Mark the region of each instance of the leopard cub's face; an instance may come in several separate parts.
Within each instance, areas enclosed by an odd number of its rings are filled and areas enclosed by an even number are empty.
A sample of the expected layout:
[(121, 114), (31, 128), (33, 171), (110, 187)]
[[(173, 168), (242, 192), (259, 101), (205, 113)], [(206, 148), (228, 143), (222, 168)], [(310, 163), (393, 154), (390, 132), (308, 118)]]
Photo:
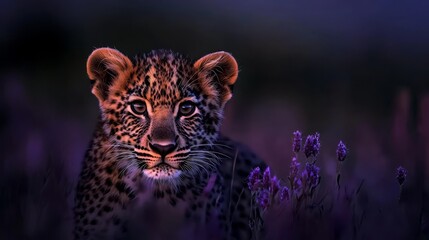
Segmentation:
[(187, 59), (176, 53), (168, 51), (154, 51), (141, 57), (137, 57), (132, 61), (118, 51), (110, 48), (102, 48), (94, 51), (88, 59), (87, 66), (88, 75), (93, 84), (92, 92), (98, 98), (101, 111), (103, 128), (109, 140), (109, 150), (113, 152), (113, 158), (108, 161), (118, 161), (119, 166), (125, 170), (142, 171), (147, 178), (159, 181), (175, 182), (182, 174), (191, 175), (205, 171), (214, 166), (218, 156), (214, 153), (209, 151), (210, 146), (217, 136), (224, 105), (232, 96), (231, 89), (237, 78), (237, 64), (235, 60), (229, 53), (219, 52), (207, 55), (194, 62)]

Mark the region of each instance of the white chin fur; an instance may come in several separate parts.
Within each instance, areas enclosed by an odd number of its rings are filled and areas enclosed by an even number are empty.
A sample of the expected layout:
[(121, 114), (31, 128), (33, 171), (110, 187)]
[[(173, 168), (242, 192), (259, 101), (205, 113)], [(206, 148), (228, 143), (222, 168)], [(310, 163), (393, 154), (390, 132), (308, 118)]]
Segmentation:
[(154, 168), (148, 169), (144, 169), (143, 172), (146, 177), (157, 180), (170, 180), (179, 177), (182, 172), (183, 171), (172, 168), (166, 168), (156, 167)]

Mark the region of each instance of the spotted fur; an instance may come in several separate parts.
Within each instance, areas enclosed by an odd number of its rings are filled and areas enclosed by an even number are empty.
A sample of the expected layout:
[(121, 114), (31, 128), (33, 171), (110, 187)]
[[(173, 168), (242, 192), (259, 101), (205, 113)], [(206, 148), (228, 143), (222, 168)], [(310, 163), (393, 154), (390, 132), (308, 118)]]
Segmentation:
[(209, 54), (196, 61), (192, 61), (174, 52), (162, 50), (154, 51), (131, 60), (118, 51), (110, 48), (95, 49), (88, 59), (87, 71), (92, 84), (92, 93), (98, 98), (101, 113), (94, 136), (84, 160), (77, 188), (75, 206), (75, 239), (189, 239), (190, 235), (197, 239), (251, 239), (252, 232), (249, 226), (250, 214), (260, 211), (250, 205), (250, 193), (246, 187), (246, 178), (251, 168), (264, 164), (243, 146), (219, 135), (219, 129), (225, 103), (231, 98), (238, 71), (236, 61), (230, 54), (223, 52)]

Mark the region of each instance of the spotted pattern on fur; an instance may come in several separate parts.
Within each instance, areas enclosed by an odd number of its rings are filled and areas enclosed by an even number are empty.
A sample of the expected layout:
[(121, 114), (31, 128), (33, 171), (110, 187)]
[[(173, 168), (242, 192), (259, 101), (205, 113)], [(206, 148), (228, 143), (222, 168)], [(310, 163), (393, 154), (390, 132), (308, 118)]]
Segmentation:
[[(225, 103), (231, 98), (238, 71), (235, 59), (228, 53), (220, 52), (207, 55), (194, 62), (172, 51), (159, 50), (137, 57), (132, 61), (117, 50), (108, 48), (95, 49), (88, 59), (87, 69), (92, 85), (92, 93), (99, 99), (100, 113), (99, 122), (85, 157), (77, 187), (74, 212), (75, 220), (74, 239), (161, 239), (165, 238), (188, 239), (191, 235), (196, 239), (251, 239), (252, 232), (249, 226), (250, 213), (260, 210), (250, 205), (250, 193), (246, 187), (246, 178), (251, 168), (265, 165), (245, 147), (219, 134), (219, 129)], [(190, 115), (185, 109), (193, 110)]]

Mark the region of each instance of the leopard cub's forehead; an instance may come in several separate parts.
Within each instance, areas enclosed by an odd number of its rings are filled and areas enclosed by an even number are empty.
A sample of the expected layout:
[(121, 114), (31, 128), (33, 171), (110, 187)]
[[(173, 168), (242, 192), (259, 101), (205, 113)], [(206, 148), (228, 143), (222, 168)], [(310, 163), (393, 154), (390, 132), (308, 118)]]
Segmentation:
[(154, 108), (158, 105), (171, 105), (183, 98), (191, 95), (190, 84), (194, 78), (192, 65), (190, 60), (175, 52), (163, 50), (156, 50), (142, 56), (135, 57), (135, 70), (136, 81), (134, 85), (133, 93), (141, 96), (152, 102)]

